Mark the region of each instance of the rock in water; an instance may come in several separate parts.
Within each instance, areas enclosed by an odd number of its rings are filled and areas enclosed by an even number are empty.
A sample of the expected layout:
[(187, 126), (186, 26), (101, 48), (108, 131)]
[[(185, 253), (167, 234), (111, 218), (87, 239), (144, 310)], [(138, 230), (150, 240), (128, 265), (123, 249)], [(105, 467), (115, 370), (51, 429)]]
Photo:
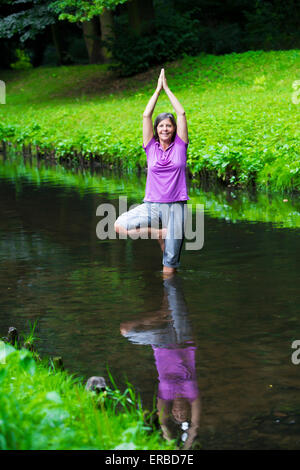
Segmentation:
[(53, 366), (55, 370), (59, 370), (64, 371), (64, 366), (62, 357), (58, 356), (59, 357), (54, 357), (52, 360)]
[(90, 391), (94, 391), (97, 393), (103, 392), (106, 390), (107, 386), (104, 378), (102, 377), (92, 376), (94, 377), (90, 377), (87, 382), (85, 388)]
[(16, 328), (14, 327), (9, 327), (8, 332), (8, 341), (12, 346), (17, 345), (18, 341), (18, 332)]

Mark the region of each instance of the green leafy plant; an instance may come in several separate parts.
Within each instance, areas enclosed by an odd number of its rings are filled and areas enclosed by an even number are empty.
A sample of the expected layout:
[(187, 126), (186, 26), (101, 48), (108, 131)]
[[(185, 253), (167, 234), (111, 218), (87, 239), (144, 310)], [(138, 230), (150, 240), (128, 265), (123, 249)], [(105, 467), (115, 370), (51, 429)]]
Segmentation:
[(15, 350), (12, 346), (7, 346), (5, 364), (0, 364), (0, 450), (71, 450), (78, 449), (85, 450), (92, 449), (96, 450), (111, 449), (174, 449), (174, 442), (168, 443), (162, 440), (160, 434), (145, 422), (143, 410), (138, 406), (135, 393), (130, 384), (123, 393), (118, 389), (109, 388), (100, 395), (87, 391), (82, 384), (81, 380), (61, 371), (54, 371), (48, 368), (45, 363), (35, 361), (32, 353), (26, 350)]
[(26, 52), (26, 51), (19, 49), (18, 48), (15, 52), (17, 59), (17, 61), (13, 63), (10, 64), (11, 68), (17, 70), (26, 70), (32, 68), (32, 65), (30, 61), (30, 58)]

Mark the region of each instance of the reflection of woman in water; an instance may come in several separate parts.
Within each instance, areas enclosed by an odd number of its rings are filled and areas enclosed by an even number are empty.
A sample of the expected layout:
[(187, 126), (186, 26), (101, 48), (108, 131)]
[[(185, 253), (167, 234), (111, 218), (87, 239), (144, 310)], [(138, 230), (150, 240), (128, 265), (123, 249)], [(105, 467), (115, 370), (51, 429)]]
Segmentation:
[(196, 348), (193, 346), (185, 346), (187, 347), (171, 349), (167, 348), (153, 347), (159, 380), (157, 406), (161, 425), (165, 439), (172, 439), (171, 428), (171, 417), (180, 425), (182, 430), (186, 432), (181, 436), (185, 442), (185, 448), (189, 448), (197, 435), (199, 426), (200, 416), (200, 403), (195, 366), (195, 352)]
[[(184, 109), (167, 85), (164, 69), (162, 68), (158, 81), (156, 90), (147, 105), (143, 114), (143, 147), (146, 153), (148, 170), (144, 203), (121, 215), (115, 223), (115, 229), (117, 233), (129, 235), (138, 234), (149, 234), (158, 239), (163, 253), (163, 272), (168, 275), (173, 274), (179, 265), (180, 256), (184, 237), (184, 221), (188, 197), (185, 172), (187, 155), (188, 139), (187, 123)], [(157, 116), (153, 126), (152, 115), (161, 90), (165, 91), (177, 115), (177, 124), (172, 113), (162, 113)], [(159, 229), (159, 223), (163, 225)]]
[(187, 316), (186, 305), (180, 287), (180, 279), (174, 277), (164, 280), (164, 296), (161, 309), (145, 317), (141, 320), (121, 323), (121, 333), (133, 343), (146, 345), (151, 344), (153, 349), (159, 382), (157, 398), (158, 415), (164, 438), (168, 440), (174, 438), (173, 428), (180, 425), (185, 449), (190, 448), (198, 433), (200, 417), (200, 400), (195, 367), (195, 357), (196, 347), (192, 341), (191, 330)]

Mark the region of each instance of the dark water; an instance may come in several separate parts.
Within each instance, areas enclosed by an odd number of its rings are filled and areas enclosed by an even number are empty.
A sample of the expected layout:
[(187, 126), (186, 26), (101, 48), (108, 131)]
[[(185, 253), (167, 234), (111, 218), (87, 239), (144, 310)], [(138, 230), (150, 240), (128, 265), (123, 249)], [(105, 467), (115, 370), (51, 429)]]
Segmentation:
[[(119, 194), (129, 194), (128, 204), (141, 202), (144, 181), (132, 183), (97, 174), (92, 182), (66, 171), (55, 178), (55, 170), (43, 172), (35, 166), (19, 171), (10, 162), (2, 162), (0, 174), (0, 261), (0, 335), (4, 335), (9, 326), (15, 326), (21, 331), (29, 332), (29, 323), (36, 321), (41, 353), (63, 356), (67, 369), (86, 378), (92, 375), (107, 375), (107, 366), (119, 386), (127, 379), (140, 393), (145, 407), (151, 407), (158, 387), (158, 372), (162, 381), (163, 394), (170, 397), (180, 381), (188, 399), (176, 414), (182, 412), (186, 421), (190, 401), (196, 402), (193, 418), (201, 426), (194, 446), (209, 449), (295, 449), (300, 447), (300, 367), (291, 363), (292, 341), (300, 338), (299, 289), (299, 227), (282, 228), (272, 223), (237, 221), (213, 217), (210, 212), (205, 212), (205, 239), (203, 249), (198, 251), (183, 250), (180, 269), (174, 281), (162, 281), (160, 248), (156, 240), (99, 240), (96, 236), (96, 226), (100, 219), (96, 214), (96, 208), (102, 203), (112, 202), (117, 208)], [(95, 188), (95, 179), (103, 186)]]

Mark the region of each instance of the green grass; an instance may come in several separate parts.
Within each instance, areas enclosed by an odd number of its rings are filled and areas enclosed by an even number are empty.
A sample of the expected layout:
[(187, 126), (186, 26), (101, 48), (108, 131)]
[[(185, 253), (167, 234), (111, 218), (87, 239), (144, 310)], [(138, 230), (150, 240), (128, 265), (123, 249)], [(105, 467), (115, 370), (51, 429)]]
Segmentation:
[(0, 450), (63, 450), (86, 449), (148, 449), (152, 450), (159, 449), (165, 450), (174, 448), (174, 442), (168, 443), (162, 439), (160, 433), (144, 422), (145, 414), (131, 386), (122, 392), (116, 388), (110, 389), (99, 395), (86, 391), (80, 381), (62, 371), (54, 371), (43, 362), (36, 361), (32, 353), (24, 349), (18, 351), (9, 345), (5, 345), (5, 356), (2, 342), (0, 349)]
[[(187, 57), (165, 65), (169, 86), (183, 104), (188, 118), (190, 142), (188, 157), (189, 169), (197, 178), (204, 170), (230, 183), (246, 185), (254, 181), (258, 186), (274, 190), (300, 190), (300, 180), (299, 105), (292, 103), (293, 83), (300, 78), (300, 50), (263, 52), (259, 51), (217, 56), (203, 54), (196, 57)], [(57, 68), (39, 68), (26, 71), (5, 71), (0, 78), (7, 83), (7, 104), (0, 107), (0, 139), (38, 146), (45, 151), (54, 151), (57, 158), (68, 155), (75, 159), (79, 151), (88, 159), (91, 155), (99, 155), (116, 165), (131, 169), (145, 165), (145, 155), (141, 147), (142, 137), (142, 113), (156, 85), (159, 67), (131, 78), (118, 79), (104, 66), (70, 66)], [(162, 93), (154, 113), (173, 110), (166, 96)]]

